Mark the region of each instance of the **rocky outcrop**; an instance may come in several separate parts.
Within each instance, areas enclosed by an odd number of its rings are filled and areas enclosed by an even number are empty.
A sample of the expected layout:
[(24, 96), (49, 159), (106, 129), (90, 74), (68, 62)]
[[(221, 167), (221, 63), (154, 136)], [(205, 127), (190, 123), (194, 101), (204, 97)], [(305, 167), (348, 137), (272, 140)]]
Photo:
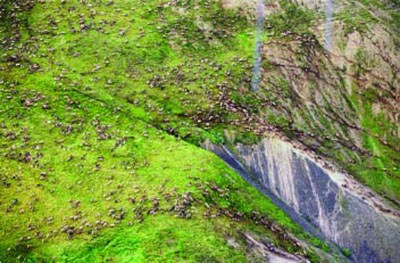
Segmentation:
[(284, 263), (307, 263), (310, 261), (302, 257), (297, 255), (293, 255), (277, 248), (270, 243), (266, 240), (259, 240), (250, 233), (243, 233), (243, 237), (244, 237), (249, 248), (257, 254), (264, 258), (266, 262), (277, 263), (281, 262)]
[[(400, 54), (398, 48), (400, 41), (395, 17), (388, 1), (383, 1), (379, 4), (367, 4), (362, 1), (295, 0), (290, 1), (264, 1), (265, 23), (264, 31), (266, 36), (263, 44), (261, 73), (257, 93), (250, 95), (255, 97), (246, 106), (251, 109), (255, 101), (259, 103), (252, 112), (255, 119), (259, 119), (278, 130), (292, 141), (299, 142), (309, 149), (355, 175), (360, 181), (395, 203), (399, 202), (399, 164), (400, 113), (399, 93), (400, 89)], [(256, 6), (255, 1), (233, 1), (223, 0), (224, 7), (253, 12)], [(233, 97), (249, 97), (249, 90), (234, 93)], [(296, 26), (307, 23), (307, 27)], [(332, 18), (326, 16), (331, 12)], [(298, 18), (290, 15), (296, 13)], [(327, 49), (327, 38), (330, 43)]]
[(214, 152), (242, 174), (246, 172), (245, 179), (254, 182), (271, 193), (287, 206), (293, 209), (294, 213), (289, 213), (295, 221), (299, 222), (304, 228), (304, 221), (320, 230), (323, 236), (343, 248), (351, 250), (351, 259), (355, 262), (395, 262), (400, 256), (400, 251), (397, 247), (400, 241), (400, 223), (399, 214), (386, 206), (376, 195), (345, 174), (334, 172), (326, 168), (319, 162), (307, 156), (305, 152), (296, 149), (289, 143), (273, 138), (268, 138), (256, 145), (248, 146), (237, 144), (233, 152), (224, 147), (217, 146), (207, 143), (205, 147)]

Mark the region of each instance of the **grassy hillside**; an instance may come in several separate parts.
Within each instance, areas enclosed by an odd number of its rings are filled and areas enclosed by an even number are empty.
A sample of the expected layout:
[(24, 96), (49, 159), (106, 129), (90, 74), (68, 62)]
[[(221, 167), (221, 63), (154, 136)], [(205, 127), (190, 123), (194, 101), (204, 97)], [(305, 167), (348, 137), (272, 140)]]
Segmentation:
[[(248, 249), (241, 233), (246, 232), (268, 239), (277, 246), (291, 252), (298, 252), (316, 260), (316, 253), (299, 245), (288, 232), (323, 249), (324, 243), (307, 235), (273, 204), (250, 186), (215, 156), (172, 135), (179, 135), (193, 142), (207, 137), (217, 141), (222, 138), (218, 133), (197, 128), (190, 116), (196, 113), (198, 107), (209, 107), (207, 96), (200, 95), (207, 91), (210, 97), (216, 96), (218, 82), (237, 82), (246, 69), (234, 66), (239, 58), (235, 54), (251, 55), (251, 26), (244, 19), (222, 9), (215, 2), (193, 1), (170, 4), (157, 1), (133, 1), (99, 2), (77, 1), (32, 3), (21, 0), (17, 9), (8, 3), (3, 10), (1, 38), (2, 46), (0, 108), (1, 181), (0, 260), (6, 262), (20, 261), (117, 262), (206, 262), (240, 262), (260, 257)], [(217, 26), (205, 35), (198, 27), (205, 30), (214, 19)]]
[[(111, 107), (120, 107), (128, 110), (130, 115), (189, 142), (197, 144), (207, 138), (219, 143), (225, 141), (224, 130), (235, 131), (237, 141), (254, 142), (256, 137), (271, 128), (294, 140), (353, 174), (356, 178), (381, 194), (395, 201), (400, 199), (399, 134), (398, 105), (399, 73), (398, 51), (395, 47), (399, 40), (395, 23), (399, 20), (388, 4), (375, 1), (337, 2), (334, 15), (333, 49), (329, 56), (322, 46), (323, 38), (320, 26), (324, 19), (321, 10), (308, 9), (283, 1), (280, 6), (268, 5), (272, 12), (266, 19), (265, 41), (262, 68), (261, 91), (255, 95), (250, 89), (255, 31), (250, 11), (240, 7), (231, 9), (217, 1), (127, 1), (103, 2), (73, 1), (57, 2), (51, 1), (37, 4), (29, 14), (21, 14), (18, 33), (3, 43), (9, 68), (19, 63), (13, 74), (18, 82), (40, 81), (49, 89), (74, 91), (103, 102)], [(7, 19), (8, 32), (15, 30)]]
[[(147, 126), (140, 121), (130, 118), (119, 112), (110, 110), (96, 102), (71, 92), (48, 92), (37, 83), (36, 88), (24, 89), (3, 89), (1, 99), (8, 102), (2, 114), (2, 145), (3, 149), (1, 175), (2, 186), (1, 197), (2, 217), (1, 224), (2, 256), (6, 258), (19, 255), (35, 258), (76, 258), (84, 261), (88, 258), (108, 257), (120, 262), (118, 257), (136, 258), (150, 260), (179, 259), (198, 260), (206, 255), (211, 260), (221, 260), (227, 257), (234, 261), (243, 260), (244, 254), (243, 248), (236, 251), (227, 245), (226, 238), (231, 236), (239, 240), (239, 231), (253, 230), (271, 236), (273, 240), (290, 249), (295, 249), (290, 242), (280, 241), (281, 235), (255, 223), (262, 215), (296, 233), (302, 233), (282, 212), (249, 186), (215, 157), (206, 152)], [(98, 236), (102, 237), (93, 243), (85, 244)], [(123, 249), (131, 244), (135, 244), (127, 252)], [(29, 99), (33, 101), (32, 105), (26, 106)]]
[[(374, 71), (365, 69), (363, 56), (355, 63), (346, 64), (350, 74), (359, 73), (359, 78), (353, 82), (354, 93), (345, 93), (344, 79), (330, 83), (331, 76), (340, 77), (342, 70), (327, 59), (315, 33), (324, 15), (283, 1), (266, 22), (265, 53), (263, 63), (264, 76), (259, 94), (250, 92), (255, 30), (249, 10), (227, 8), (218, 1), (187, 0), (183, 1), (138, 0), (126, 1), (2, 1), (0, 20), (1, 59), (0, 64), (0, 176), (1, 180), (0, 201), (0, 259), (4, 261), (68, 261), (86, 262), (99, 261), (126, 262), (205, 261), (238, 262), (254, 259), (258, 256), (248, 249), (240, 233), (248, 231), (269, 239), (278, 246), (292, 252), (300, 252), (317, 261), (313, 251), (304, 251), (286, 233), (290, 232), (318, 247), (325, 247), (321, 242), (305, 234), (280, 210), (245, 182), (216, 157), (196, 146), (207, 138), (215, 142), (225, 142), (224, 130), (234, 131), (236, 141), (253, 143), (269, 128), (301, 143), (352, 172), (359, 179), (377, 191), (395, 200), (400, 196), (397, 139), (393, 134), (397, 124), (389, 121), (384, 108), (382, 115), (376, 115), (369, 110), (374, 103), (393, 99), (390, 92), (368, 93), (363, 88), (363, 75)], [(355, 16), (344, 10), (338, 16), (346, 22), (340, 32), (368, 31), (368, 27), (354, 28), (358, 18), (369, 18), (368, 23), (381, 23), (362, 10)], [(327, 97), (320, 100), (300, 100), (295, 88), (304, 81), (297, 75), (306, 76), (310, 95), (324, 90)], [(301, 71), (287, 73), (275, 59), (282, 54)], [(311, 69), (321, 72), (322, 77), (309, 76), (308, 56), (313, 57)], [(362, 125), (362, 131), (351, 138), (353, 131), (347, 130), (353, 125)], [(363, 1), (365, 5), (381, 5), (375, 1)], [(354, 151), (353, 137), (357, 144), (361, 151)], [(345, 118), (331, 113), (344, 112)], [(392, 87), (397, 85), (395, 76)]]

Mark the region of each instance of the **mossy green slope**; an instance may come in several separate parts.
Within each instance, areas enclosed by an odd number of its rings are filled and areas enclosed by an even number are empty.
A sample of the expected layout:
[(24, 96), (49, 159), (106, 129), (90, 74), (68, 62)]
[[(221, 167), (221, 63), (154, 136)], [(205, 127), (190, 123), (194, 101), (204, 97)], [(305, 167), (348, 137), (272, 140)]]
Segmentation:
[[(207, 137), (220, 141), (222, 137), (217, 133), (196, 128), (189, 115), (196, 113), (196, 107), (209, 108), (208, 100), (217, 93), (215, 81), (225, 81), (225, 72), (231, 70), (231, 76), (239, 76), (246, 70), (225, 62), (237, 60), (235, 52), (250, 56), (251, 50), (251, 26), (242, 18), (221, 9), (219, 5), (202, 1), (186, 1), (170, 6), (168, 2), (154, 1), (120, 1), (105, 3), (81, 1), (51, 1), (30, 6), (31, 2), (18, 2), (22, 8), (6, 12), (10, 19), (2, 21), (3, 50), (1, 68), (1, 131), (1, 181), (0, 260), (7, 262), (19, 261), (32, 262), (52, 261), (85, 262), (174, 262), (178, 261), (199, 262), (240, 262), (258, 259), (247, 248), (240, 233), (249, 231), (269, 239), (276, 245), (292, 252), (301, 252), (312, 258), (316, 255), (311, 251), (304, 252), (286, 233), (291, 232), (321, 248), (325, 245), (305, 234), (283, 212), (250, 186), (214, 155), (166, 133), (183, 136), (192, 142)], [(203, 21), (196, 21), (199, 14), (209, 19), (217, 19), (218, 30), (212, 31), (206, 40), (198, 28)], [(171, 85), (172, 78), (165, 83), (157, 76), (167, 71), (175, 73), (175, 84)], [(168, 42), (162, 35), (177, 30), (175, 43)], [(203, 70), (195, 60), (210, 60)], [(242, 33), (227, 38), (223, 35), (238, 31), (239, 26)], [(178, 16), (181, 6), (192, 8)], [(194, 51), (189, 66), (184, 58)], [(209, 92), (210, 97), (202, 96), (203, 88)], [(233, 240), (235, 245), (229, 245), (227, 240)]]
[(111, 109), (76, 92), (49, 90), (46, 82), (33, 81), (29, 87), (6, 85), (1, 90), (2, 111), (1, 142), (3, 153), (1, 157), (1, 206), (2, 210), (1, 229), (1, 257), (8, 261), (21, 255), (20, 259), (45, 260), (101, 261), (110, 258), (119, 262), (125, 260), (175, 261), (179, 260), (200, 261), (207, 260), (236, 262), (245, 260), (245, 247), (234, 249), (228, 246), (226, 238), (231, 237), (240, 241), (240, 231), (254, 231), (270, 237), (276, 244), (293, 251), (300, 249), (282, 238), (281, 233), (275, 233), (255, 223), (264, 216), (269, 222), (275, 222), (288, 230), (308, 239), (290, 219), (267, 199), (253, 189), (216, 157), (207, 152), (156, 129), (118, 109)]
[[(266, 114), (269, 123), (293, 138), (295, 134), (276, 93), (281, 93), (293, 99), (293, 90), (282, 75), (277, 82), (264, 84), (275, 89), (274, 93), (252, 94), (250, 88), (254, 35), (254, 26), (240, 9), (224, 9), (219, 1), (162, 1), (158, 0), (142, 1), (71, 1), (16, 1), (22, 8), (12, 10), (8, 4), (1, 21), (1, 97), (0, 120), (3, 124), (0, 131), (1, 154), (1, 237), (2, 256), (6, 261), (19, 257), (35, 261), (66, 261), (70, 259), (81, 262), (113, 260), (117, 262), (148, 261), (224, 261), (239, 262), (251, 258), (238, 232), (249, 230), (271, 238), (277, 245), (291, 251), (301, 250), (290, 241), (285, 240), (283, 231), (271, 231), (258, 224), (264, 217), (303, 238), (311, 240), (267, 199), (249, 186), (235, 173), (214, 156), (194, 146), (208, 137), (215, 142), (224, 142), (224, 130), (234, 130), (239, 141), (252, 142), (257, 139), (257, 120)], [(282, 1), (282, 10), (270, 17), (265, 40), (289, 42), (302, 33), (315, 42), (315, 37), (310, 30), (321, 17), (319, 13)], [(392, 178), (385, 171), (372, 178), (376, 167), (362, 171), (364, 159), (354, 164), (352, 171), (376, 190), (395, 198), (399, 196), (397, 172)], [(371, 140), (370, 134), (366, 133), (367, 140), (381, 155), (385, 168), (398, 157), (385, 152), (388, 147)], [(335, 147), (343, 147), (325, 142), (320, 152), (344, 164), (346, 160)], [(374, 129), (375, 119), (360, 110), (365, 126)], [(239, 248), (234, 249), (226, 243), (229, 238), (239, 241)], [(355, 107), (362, 96), (355, 93), (351, 103)], [(286, 18), (290, 18), (290, 29), (295, 35), (284, 35), (288, 25)], [(311, 124), (299, 128), (306, 133), (313, 132)], [(262, 67), (269, 70), (274, 67), (266, 58)], [(368, 159), (381, 169), (382, 164), (376, 159)], [(328, 122), (321, 109), (321, 122)], [(319, 241), (313, 240), (317, 246), (322, 246)], [(234, 111), (226, 104), (236, 106)]]

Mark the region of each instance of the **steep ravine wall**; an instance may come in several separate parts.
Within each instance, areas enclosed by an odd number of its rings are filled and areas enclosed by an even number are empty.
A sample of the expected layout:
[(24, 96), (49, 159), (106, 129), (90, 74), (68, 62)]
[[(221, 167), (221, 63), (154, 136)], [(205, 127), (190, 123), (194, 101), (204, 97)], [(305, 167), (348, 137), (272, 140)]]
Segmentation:
[[(306, 153), (294, 148), (291, 144), (275, 138), (268, 138), (256, 145), (248, 146), (237, 144), (233, 152), (222, 146), (218, 146), (207, 143), (203, 146), (218, 155), (239, 172), (254, 185), (261, 186), (266, 194), (273, 197), (272, 200), (284, 209), (290, 216), (307, 230), (315, 234), (322, 233), (323, 237), (337, 244), (343, 248), (351, 249), (351, 259), (355, 262), (396, 262), (400, 257), (400, 250), (398, 246), (400, 242), (400, 221), (399, 217), (389, 212), (383, 212), (376, 207), (382, 208), (382, 204), (374, 206), (378, 201), (373, 199), (373, 194), (350, 178), (346, 178), (346, 175), (330, 171), (324, 168), (316, 161), (308, 157)], [(314, 231), (312, 227), (316, 228), (320, 231)]]

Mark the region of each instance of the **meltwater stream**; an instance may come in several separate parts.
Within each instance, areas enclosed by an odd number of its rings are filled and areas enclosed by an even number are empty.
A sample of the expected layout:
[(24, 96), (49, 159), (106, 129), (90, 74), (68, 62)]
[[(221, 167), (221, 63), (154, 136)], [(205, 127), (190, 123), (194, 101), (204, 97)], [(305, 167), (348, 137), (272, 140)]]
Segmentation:
[(347, 186), (342, 182), (348, 182), (345, 175), (327, 170), (305, 153), (296, 149), (289, 143), (276, 138), (267, 138), (258, 144), (250, 146), (238, 144), (233, 151), (223, 146), (219, 146), (208, 143), (203, 144), (205, 148), (215, 153), (228, 164), (235, 169), (251, 184), (269, 197), (307, 231), (321, 238), (332, 242), (351, 251), (351, 260), (355, 262), (397, 262), (400, 258), (400, 219), (392, 214), (379, 211), (363, 196), (352, 190), (351, 186)]
[(332, 19), (333, 7), (333, 0), (327, 0), (327, 1), (325, 5), (325, 12), (326, 18), (325, 25), (324, 42), (324, 46), (326, 50), (331, 51), (332, 45), (333, 23)]
[(259, 84), (261, 76), (261, 72), (262, 52), (262, 38), (264, 22), (264, 15), (265, 17), (264, 9), (264, 5), (263, 0), (257, 0), (256, 13), (257, 17), (256, 26), (255, 45), (254, 62), (253, 68), (252, 85), (252, 90), (256, 92), (257, 91), (259, 90)]

